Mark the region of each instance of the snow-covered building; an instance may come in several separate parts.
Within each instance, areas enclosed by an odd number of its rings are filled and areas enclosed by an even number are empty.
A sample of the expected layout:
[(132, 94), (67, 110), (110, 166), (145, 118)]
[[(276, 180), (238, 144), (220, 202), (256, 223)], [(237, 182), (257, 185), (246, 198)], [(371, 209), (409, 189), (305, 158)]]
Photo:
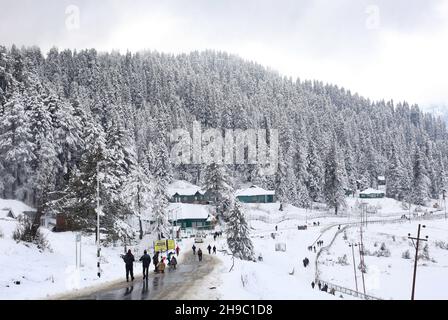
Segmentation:
[(200, 187), (183, 180), (178, 180), (170, 184), (168, 188), (168, 192), (170, 196), (170, 202), (175, 203), (181, 203), (202, 204), (210, 204), (209, 197), (207, 196), (207, 192), (203, 191)]
[(34, 219), (36, 213), (35, 209), (30, 207), (22, 202), (17, 200), (10, 200), (0, 199), (0, 218), (8, 218), (17, 219), (22, 216), (26, 216), (29, 218)]
[(255, 185), (253, 185), (248, 188), (238, 190), (235, 194), (236, 198), (240, 201), (246, 203), (271, 203), (275, 202), (275, 191), (270, 190), (266, 190), (262, 188)]
[(369, 188), (359, 193), (359, 197), (362, 198), (384, 198), (385, 196), (385, 195), (384, 191), (379, 190), (371, 188)]
[(205, 230), (213, 228), (214, 223), (215, 219), (209, 212), (207, 206), (200, 205), (196, 204), (178, 203), (170, 203), (168, 210), (169, 210), (169, 221), (175, 226), (179, 226), (183, 230), (191, 230), (189, 231), (198, 230)]

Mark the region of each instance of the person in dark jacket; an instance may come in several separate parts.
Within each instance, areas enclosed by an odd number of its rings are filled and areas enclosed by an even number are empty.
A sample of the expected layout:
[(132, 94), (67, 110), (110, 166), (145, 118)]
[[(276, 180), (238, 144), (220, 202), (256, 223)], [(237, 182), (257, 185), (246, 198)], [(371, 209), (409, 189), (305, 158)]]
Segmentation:
[(129, 281), (129, 274), (131, 277), (131, 281), (135, 280), (134, 279), (133, 272), (133, 264), (135, 260), (135, 259), (130, 249), (129, 249), (126, 255), (123, 256), (123, 259), (125, 263), (126, 271), (126, 278), (128, 283)]
[(198, 255), (199, 261), (202, 261), (202, 251), (199, 247), (198, 251)]
[(176, 255), (179, 256), (179, 252), (180, 250), (179, 246), (176, 246), (176, 250), (175, 248), (176, 251)]
[(160, 253), (156, 252), (155, 253), (153, 257), (153, 259), (154, 269), (155, 267), (154, 272), (158, 273), (156, 272), (158, 272), (159, 254)]
[(143, 279), (149, 278), (148, 277), (148, 271), (151, 261), (151, 257), (148, 255), (146, 250), (144, 250), (144, 255), (138, 260), (142, 262), (143, 270)]
[(170, 266), (175, 269), (176, 269), (177, 264), (177, 260), (174, 255), (173, 257), (172, 255), (172, 258), (170, 262)]
[(213, 245), (213, 254), (216, 254), (216, 250), (217, 250), (215, 245), (214, 247)]
[(312, 288), (313, 290), (315, 286), (314, 280), (311, 284)]
[(211, 250), (212, 248), (210, 244), (209, 244), (207, 248), (209, 253), (210, 254), (211, 254)]
[(196, 246), (193, 244), (192, 248), (194, 256), (196, 253)]

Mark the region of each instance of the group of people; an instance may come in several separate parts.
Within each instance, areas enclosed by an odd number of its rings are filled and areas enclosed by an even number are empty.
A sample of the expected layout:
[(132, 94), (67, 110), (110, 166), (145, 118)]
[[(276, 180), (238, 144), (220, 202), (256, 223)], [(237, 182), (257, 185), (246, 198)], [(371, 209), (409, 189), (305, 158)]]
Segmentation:
[[(142, 262), (143, 272), (143, 279), (148, 279), (149, 266), (150, 266), (152, 260), (154, 267), (154, 273), (164, 273), (166, 266), (165, 260), (167, 262), (168, 266), (176, 270), (177, 262), (176, 255), (179, 256), (180, 249), (179, 246), (176, 246), (175, 252), (170, 252), (167, 257), (162, 257), (159, 262), (159, 258), (160, 252), (155, 252), (151, 260), (151, 257), (145, 249), (143, 254), (138, 261)], [(129, 249), (126, 254), (122, 256), (125, 263), (126, 273), (126, 279), (129, 283), (129, 276), (133, 282), (134, 278), (133, 265), (135, 261), (134, 255), (133, 255), (131, 250)]]
[[(209, 254), (211, 254), (212, 249), (213, 250), (213, 254), (216, 254), (216, 249), (217, 251), (215, 244), (212, 248), (210, 244), (209, 244), (207, 248)], [(199, 261), (202, 261), (202, 257), (203, 253), (200, 247), (197, 252)], [(196, 255), (196, 247), (193, 243), (192, 249), (193, 251), (193, 255)]]
[(313, 249), (316, 254), (316, 246), (308, 246), (308, 251), (313, 251)]
[(318, 242), (316, 243), (318, 247), (324, 246), (323, 245), (324, 241), (322, 240), (318, 240), (320, 241), (316, 241)]
[(318, 220), (317, 222), (313, 222), (313, 226), (320, 226), (320, 222)]
[[(323, 287), (320, 281), (318, 283), (318, 287), (320, 291), (328, 292), (328, 285), (326, 284), (323, 285)], [(330, 294), (335, 295), (335, 290), (336, 289), (332, 288), (331, 289), (329, 292)], [(311, 285), (314, 290), (315, 286), (315, 284), (314, 280), (311, 284)]]
[(216, 231), (213, 236), (214, 238), (214, 240), (215, 242), (217, 238), (222, 236), (222, 231)]

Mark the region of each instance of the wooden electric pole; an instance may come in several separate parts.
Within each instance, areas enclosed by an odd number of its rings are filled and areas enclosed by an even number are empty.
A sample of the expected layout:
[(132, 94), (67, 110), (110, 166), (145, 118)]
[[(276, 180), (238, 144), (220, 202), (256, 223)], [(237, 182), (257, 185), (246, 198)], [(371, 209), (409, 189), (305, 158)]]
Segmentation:
[[(419, 224), (418, 227), (417, 237), (411, 237), (410, 233), (408, 234), (408, 238), (412, 240), (413, 243), (416, 250), (415, 256), (414, 267), (413, 277), (412, 290), (411, 300), (414, 300), (415, 296), (415, 289), (416, 277), (417, 267), (418, 257), (419, 241), (427, 241), (428, 237), (427, 235), (425, 238), (420, 238), (420, 235), (421, 227), (425, 228), (427, 226)], [(414, 240), (416, 240), (416, 243), (414, 243)]]
[(354, 271), (355, 283), (356, 287), (356, 291), (358, 292), (358, 288), (356, 272), (355, 253), (354, 255), (354, 246), (357, 246), (357, 244), (355, 244), (351, 243), (353, 244), (349, 244), (349, 248), (350, 246), (352, 250), (353, 261)]

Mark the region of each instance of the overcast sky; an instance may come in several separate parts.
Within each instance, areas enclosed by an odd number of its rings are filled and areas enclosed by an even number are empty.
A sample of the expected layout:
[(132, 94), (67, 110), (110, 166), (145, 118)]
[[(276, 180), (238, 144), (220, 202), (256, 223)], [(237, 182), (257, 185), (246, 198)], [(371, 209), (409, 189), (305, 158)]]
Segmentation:
[(442, 0), (229, 0), (148, 0), (52, 0), (0, 0), (0, 45), (39, 45), (45, 53), (52, 45), (61, 48), (95, 48), (101, 51), (117, 49), (123, 52), (147, 49), (176, 53), (207, 49), (217, 49), (237, 54), (246, 59), (256, 61), (285, 75), (305, 79), (316, 79), (336, 84), (373, 99), (383, 99), (405, 100), (425, 107), (436, 104), (448, 105), (448, 1)]

